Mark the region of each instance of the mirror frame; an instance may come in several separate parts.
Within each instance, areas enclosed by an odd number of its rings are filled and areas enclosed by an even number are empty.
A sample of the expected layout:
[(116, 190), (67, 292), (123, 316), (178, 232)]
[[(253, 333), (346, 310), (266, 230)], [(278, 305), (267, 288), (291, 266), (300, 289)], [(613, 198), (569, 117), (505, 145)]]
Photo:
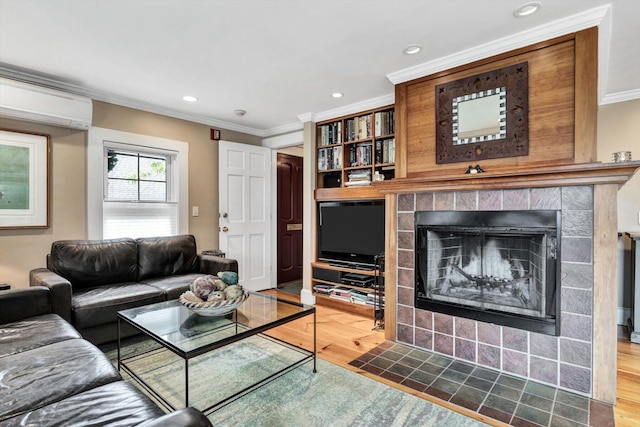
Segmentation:
[[(476, 161), (486, 159), (503, 158), (528, 155), (529, 151), (528, 124), (528, 62), (523, 62), (514, 65), (441, 84), (435, 87), (436, 143), (436, 163), (441, 164)], [(506, 89), (506, 129), (503, 137), (487, 136), (486, 140), (482, 140), (454, 145), (453, 136), (454, 119), (456, 115), (454, 107), (454, 101), (477, 93), (499, 89), (503, 87)]]

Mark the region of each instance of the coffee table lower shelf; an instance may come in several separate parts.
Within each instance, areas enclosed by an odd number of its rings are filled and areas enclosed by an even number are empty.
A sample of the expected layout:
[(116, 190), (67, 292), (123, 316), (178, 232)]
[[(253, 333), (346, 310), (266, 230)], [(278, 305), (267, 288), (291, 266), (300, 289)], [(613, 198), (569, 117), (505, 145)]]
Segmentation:
[[(260, 380), (247, 386), (236, 392), (220, 400), (209, 406), (202, 408), (196, 408), (207, 414), (212, 413), (230, 403), (259, 388), (295, 369), (313, 360), (313, 372), (316, 373), (316, 356), (314, 352), (302, 348), (265, 334), (259, 334), (254, 336), (266, 339), (300, 353), (303, 357), (301, 359), (289, 364), (275, 372)], [(147, 381), (126, 363), (133, 361), (139, 361), (146, 357), (152, 357), (162, 351), (167, 350), (166, 348), (158, 348), (153, 350), (119, 360), (118, 370), (127, 374), (139, 385), (169, 411), (174, 411), (180, 408), (173, 404)], [(184, 359), (184, 374), (185, 390), (184, 407), (189, 407), (189, 363), (190, 359)]]

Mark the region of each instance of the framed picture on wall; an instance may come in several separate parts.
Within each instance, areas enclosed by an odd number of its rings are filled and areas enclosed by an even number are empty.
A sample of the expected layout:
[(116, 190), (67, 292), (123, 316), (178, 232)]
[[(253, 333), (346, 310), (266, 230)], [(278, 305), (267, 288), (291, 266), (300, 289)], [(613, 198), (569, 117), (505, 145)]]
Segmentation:
[(49, 228), (48, 196), (49, 190), (49, 164), (50, 136), (46, 135), (17, 131), (0, 129), (0, 229)]

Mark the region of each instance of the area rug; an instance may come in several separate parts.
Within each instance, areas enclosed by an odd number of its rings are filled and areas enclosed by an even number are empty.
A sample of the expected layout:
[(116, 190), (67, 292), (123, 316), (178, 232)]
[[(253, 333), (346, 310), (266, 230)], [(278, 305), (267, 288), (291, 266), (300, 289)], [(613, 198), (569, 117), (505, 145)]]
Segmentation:
[[(313, 362), (308, 362), (207, 415), (215, 426), (333, 426), (407, 426), (472, 427), (486, 425), (455, 412), (325, 361), (317, 359), (317, 372), (313, 373)], [(201, 408), (212, 404), (225, 395), (241, 389), (250, 382), (260, 379), (301, 358), (300, 353), (262, 336), (255, 336), (190, 361), (190, 405)], [(180, 407), (184, 406), (184, 362), (167, 351), (156, 350), (131, 362), (132, 367), (141, 373), (147, 381), (172, 403)], [(125, 352), (142, 348), (148, 344), (136, 342), (126, 347)], [(115, 363), (115, 349), (111, 348), (106, 351)], [(135, 385), (140, 387), (138, 383), (128, 378)]]

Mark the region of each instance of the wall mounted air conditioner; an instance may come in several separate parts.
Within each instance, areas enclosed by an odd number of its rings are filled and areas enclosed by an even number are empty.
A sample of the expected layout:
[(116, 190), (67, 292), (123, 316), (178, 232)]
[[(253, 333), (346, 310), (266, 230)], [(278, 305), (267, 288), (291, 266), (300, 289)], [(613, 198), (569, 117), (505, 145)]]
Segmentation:
[(86, 130), (91, 126), (92, 114), (92, 99), (56, 90), (0, 77), (0, 116), (16, 119), (64, 127)]

